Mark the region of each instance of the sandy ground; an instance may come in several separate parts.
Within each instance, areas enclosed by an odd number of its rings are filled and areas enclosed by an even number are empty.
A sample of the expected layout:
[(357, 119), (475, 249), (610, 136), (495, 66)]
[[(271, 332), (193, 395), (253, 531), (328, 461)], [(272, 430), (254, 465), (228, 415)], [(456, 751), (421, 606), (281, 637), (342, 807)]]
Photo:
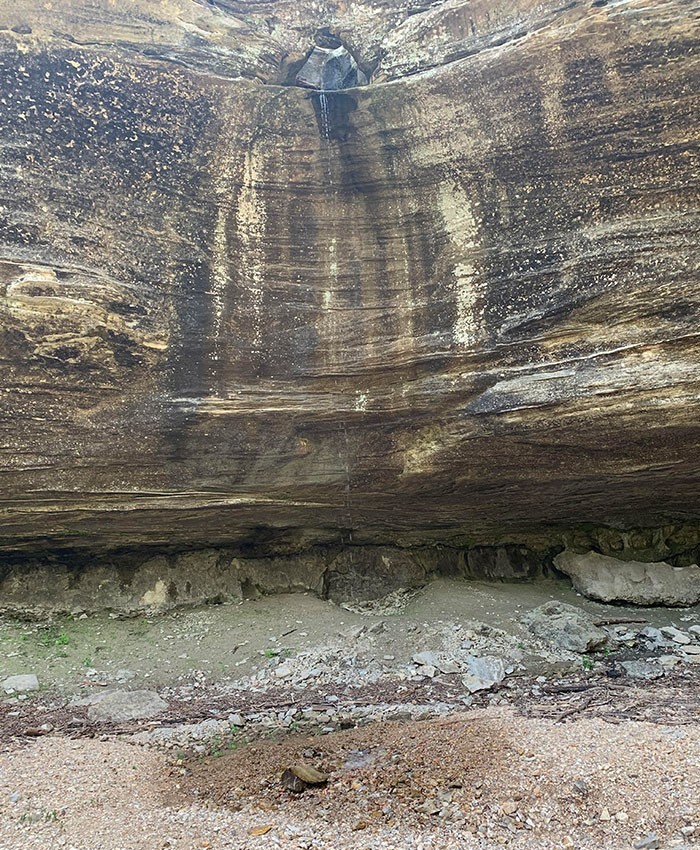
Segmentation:
[[(376, 655), (393, 655), (397, 664), (410, 658), (414, 651), (424, 648), (419, 641), (424, 632), (438, 632), (456, 622), (483, 621), (528, 643), (527, 631), (518, 620), (523, 613), (553, 599), (573, 604), (594, 615), (640, 617), (640, 609), (594, 603), (576, 594), (567, 581), (546, 581), (518, 584), (439, 580), (410, 597), (405, 607), (387, 612), (381, 609), (362, 615), (307, 594), (282, 595), (198, 609), (186, 609), (155, 616), (141, 615), (124, 621), (104, 613), (83, 619), (64, 617), (45, 623), (34, 623), (0, 616), (0, 677), (31, 671), (38, 675), (42, 686), (69, 694), (82, 692), (86, 684), (86, 673), (95, 668), (109, 679), (124, 667), (131, 672), (130, 687), (163, 687), (190, 678), (194, 670), (211, 681), (234, 681), (270, 666), (272, 650), (295, 654), (312, 649), (353, 627), (383, 621), (387, 629), (377, 638)], [(678, 609), (648, 608), (641, 614), (656, 626), (675, 624), (681, 627), (700, 622), (700, 611)], [(533, 670), (538, 658), (528, 658), (528, 667)]]
[[(373, 848), (589, 848), (595, 850), (629, 847), (654, 832), (663, 847), (690, 845), (700, 830), (700, 727), (696, 724), (670, 727), (638, 722), (608, 723), (598, 718), (563, 721), (526, 719), (510, 708), (488, 708), (435, 721), (385, 723), (313, 737), (292, 736), (240, 746), (217, 757), (177, 757), (120, 740), (43, 738), (24, 746), (14, 746), (0, 755), (0, 846), (2, 850), (70, 848), (77, 850), (193, 850), (197, 848)], [(286, 766), (308, 763), (328, 773), (328, 784), (296, 795), (280, 786), (279, 777)]]

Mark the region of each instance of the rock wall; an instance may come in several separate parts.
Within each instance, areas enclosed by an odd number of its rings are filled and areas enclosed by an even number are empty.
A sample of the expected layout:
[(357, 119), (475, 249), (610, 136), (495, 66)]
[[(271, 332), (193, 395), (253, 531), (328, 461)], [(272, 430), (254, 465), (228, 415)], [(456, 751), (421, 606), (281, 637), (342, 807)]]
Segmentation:
[[(0, 548), (9, 553), (101, 553), (120, 547), (248, 546), (255, 553), (316, 544), (476, 545), (597, 526), (681, 528), (698, 520), (698, 353), (699, 23), (691, 1), (553, 3), (447, 0), (427, 7), (415, 2), (255, 2), (28, 0), (0, 9), (0, 352), (4, 377), (0, 402)], [(368, 86), (324, 94), (291, 85), (315, 44), (340, 39), (370, 78)]]

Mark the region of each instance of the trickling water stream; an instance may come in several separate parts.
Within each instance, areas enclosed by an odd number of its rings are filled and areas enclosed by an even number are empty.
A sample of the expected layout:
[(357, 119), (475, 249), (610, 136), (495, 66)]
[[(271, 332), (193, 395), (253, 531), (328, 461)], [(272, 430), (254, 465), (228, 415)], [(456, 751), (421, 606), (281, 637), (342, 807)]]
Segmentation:
[[(339, 288), (339, 273), (336, 224), (339, 219), (338, 202), (338, 183), (334, 174), (334, 159), (332, 147), (333, 131), (331, 116), (331, 106), (327, 92), (321, 90), (318, 95), (318, 107), (319, 127), (322, 144), (325, 173), (325, 183), (330, 201), (329, 207), (328, 226), (330, 233), (328, 246), (329, 256), (329, 282), (324, 301), (324, 308), (327, 312), (333, 309), (333, 302)], [(346, 421), (341, 421), (338, 426), (340, 439), (339, 458), (344, 475), (344, 487), (343, 510), (340, 519), (341, 527), (352, 528), (352, 520), (350, 499), (351, 485), (349, 439)], [(332, 338), (336, 338), (336, 334), (332, 334)]]
[(321, 134), (323, 139), (330, 140), (331, 136), (331, 128), (329, 106), (328, 97), (325, 91), (321, 91), (319, 95), (319, 101), (321, 121)]

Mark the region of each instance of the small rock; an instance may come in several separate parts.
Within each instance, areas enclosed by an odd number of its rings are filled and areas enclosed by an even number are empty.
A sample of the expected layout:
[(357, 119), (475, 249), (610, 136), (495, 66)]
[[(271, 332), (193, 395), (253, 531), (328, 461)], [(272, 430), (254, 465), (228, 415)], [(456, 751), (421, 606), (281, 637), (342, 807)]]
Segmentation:
[(464, 660), (467, 671), (462, 677), (462, 682), (470, 693), (489, 689), (502, 682), (505, 676), (505, 666), (502, 659), (492, 656), (477, 657), (469, 656)]
[(616, 813), (615, 818), (619, 823), (626, 823), (629, 819), (629, 814), (625, 811), (620, 811)]
[(433, 799), (429, 799), (424, 802), (416, 807), (416, 810), (424, 813), (430, 815), (434, 815), (438, 814), (441, 810), (441, 806), (438, 801)]
[(657, 663), (635, 660), (630, 661), (624, 661), (620, 663), (626, 674), (632, 678), (647, 680), (651, 680), (659, 678), (665, 674)]
[(600, 814), (599, 819), (604, 822), (609, 822), (611, 819), (611, 815), (608, 808), (604, 807)]
[(579, 796), (583, 797), (587, 797), (590, 791), (590, 787), (587, 781), (583, 780), (578, 780), (573, 783), (572, 788)]
[(277, 678), (287, 678), (292, 674), (292, 670), (289, 664), (284, 663), (276, 667), (274, 671), (274, 676)]
[(646, 626), (638, 632), (639, 636), (652, 643), (659, 646), (666, 644), (667, 642), (660, 630), (651, 626)]
[(124, 722), (137, 719), (142, 719), (155, 716), (167, 709), (168, 705), (156, 692), (145, 690), (128, 691), (117, 690), (103, 696), (99, 702), (89, 707), (88, 716), (90, 720), (96, 722), (103, 721)]
[(240, 713), (233, 713), (228, 716), (228, 721), (231, 726), (240, 727), (245, 726), (245, 720)]
[(2, 687), (6, 693), (23, 693), (31, 691), (38, 690), (39, 686), (38, 677), (34, 674), (21, 674), (8, 677), (2, 683)]
[(265, 825), (252, 828), (249, 833), (252, 836), (256, 837), (263, 836), (270, 832), (273, 828), (273, 825)]
[(326, 783), (328, 779), (327, 775), (319, 771), (315, 768), (309, 765), (300, 764), (294, 766), (290, 769), (292, 773), (308, 785), (321, 785)]
[(669, 638), (675, 643), (683, 645), (691, 643), (691, 638), (684, 632), (672, 626), (665, 626), (660, 629), (663, 635)]
[(439, 657), (438, 660), (437, 666), (441, 673), (446, 674), (452, 674), (459, 673), (461, 669), (460, 665), (452, 659)]
[(302, 793), (307, 790), (308, 785), (295, 774), (292, 770), (288, 768), (283, 772), (280, 780), (282, 785), (288, 790), (294, 793)]
[(501, 808), (504, 814), (511, 817), (515, 815), (518, 810), (518, 806), (517, 802), (511, 800), (506, 802), (502, 804)]
[(436, 667), (430, 665), (426, 665), (420, 667), (417, 672), (418, 674), (428, 678), (434, 678), (437, 672)]
[(700, 638), (700, 625), (694, 624), (696, 625), (689, 626), (688, 631), (699, 638)]
[(680, 651), (687, 655), (700, 655), (700, 645), (696, 644), (685, 645), (680, 647)]
[(412, 657), (413, 662), (420, 666), (430, 666), (437, 667), (437, 652), (427, 651), (422, 651), (424, 652), (415, 653)]
[(660, 839), (655, 833), (651, 833), (633, 844), (634, 850), (657, 850), (660, 846)]
[(132, 671), (127, 669), (121, 669), (116, 672), (114, 677), (115, 681), (121, 683), (125, 683), (135, 678), (136, 674)]

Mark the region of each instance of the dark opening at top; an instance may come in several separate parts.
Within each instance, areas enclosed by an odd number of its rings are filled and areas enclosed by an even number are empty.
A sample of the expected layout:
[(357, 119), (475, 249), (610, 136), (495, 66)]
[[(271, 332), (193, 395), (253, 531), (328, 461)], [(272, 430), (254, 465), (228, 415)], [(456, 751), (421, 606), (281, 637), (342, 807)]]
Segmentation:
[(335, 91), (368, 84), (367, 76), (359, 67), (355, 59), (349, 51), (342, 45), (335, 47), (315, 46), (295, 78), (296, 85), (322, 91)]

